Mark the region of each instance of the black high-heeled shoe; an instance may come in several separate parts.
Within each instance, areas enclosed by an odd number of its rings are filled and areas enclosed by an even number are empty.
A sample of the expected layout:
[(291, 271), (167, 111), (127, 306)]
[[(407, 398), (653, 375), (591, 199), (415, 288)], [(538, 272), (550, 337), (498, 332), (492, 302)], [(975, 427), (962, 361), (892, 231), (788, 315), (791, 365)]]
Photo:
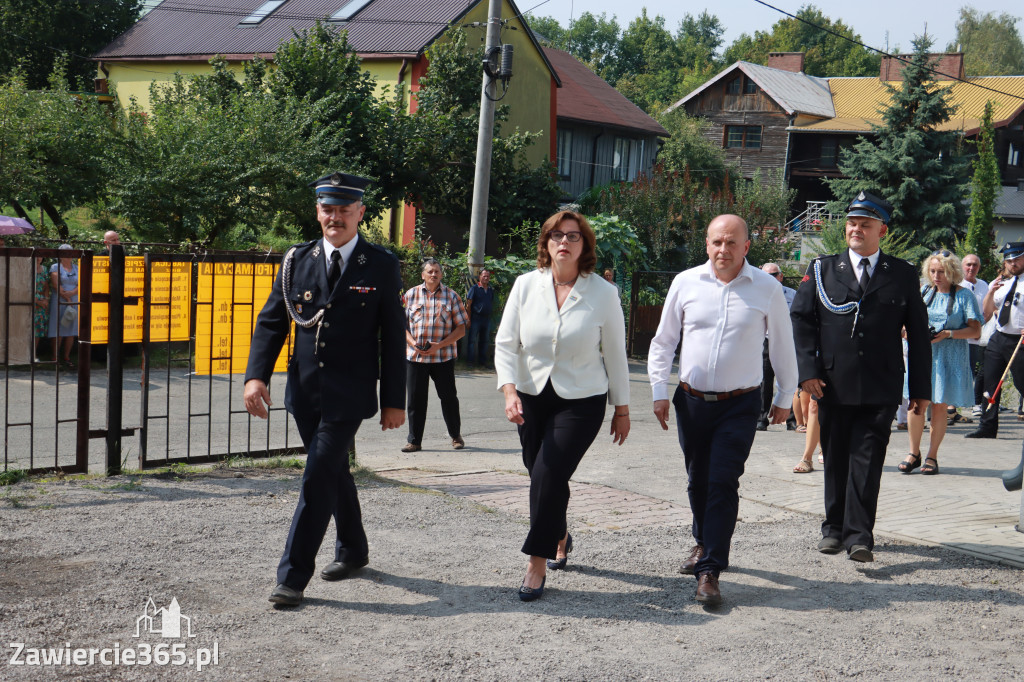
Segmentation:
[(567, 555), (572, 551), (573, 543), (571, 534), (567, 533), (567, 538), (565, 548), (566, 557), (555, 560), (547, 560), (547, 568), (551, 570), (561, 570), (565, 568), (567, 563)]
[(532, 588), (525, 586), (525, 580), (519, 589), (518, 594), (521, 601), (527, 602), (537, 600), (541, 598), (543, 594), (546, 581), (546, 577), (545, 575), (540, 586), (536, 588)]

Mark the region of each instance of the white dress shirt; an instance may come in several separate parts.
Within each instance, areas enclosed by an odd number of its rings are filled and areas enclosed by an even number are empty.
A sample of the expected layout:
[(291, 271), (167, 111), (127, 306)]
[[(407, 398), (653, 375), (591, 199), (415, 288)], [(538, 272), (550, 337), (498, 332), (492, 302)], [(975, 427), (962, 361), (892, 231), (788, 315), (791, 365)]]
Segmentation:
[(719, 393), (758, 386), (763, 381), (762, 362), (763, 338), (770, 336), (769, 354), (780, 388), (773, 403), (778, 407), (789, 408), (798, 383), (798, 375), (792, 328), (788, 308), (781, 284), (772, 276), (746, 263), (735, 279), (725, 284), (716, 277), (710, 262), (682, 272), (674, 279), (665, 302), (659, 327), (650, 347), (648, 369), (654, 400), (670, 399), (668, 385), (676, 346), (682, 337), (679, 366), (679, 380), (702, 392)]
[(1024, 276), (1017, 275), (1017, 285), (1014, 295), (1015, 301), (1011, 304), (1008, 324), (1003, 325), (998, 322), (1000, 310), (1013, 284), (1013, 278), (1004, 280), (1002, 285), (993, 295), (993, 303), (995, 307), (994, 315), (997, 319), (996, 330), (1011, 335), (1019, 335), (1024, 327)]
[(359, 237), (358, 233), (351, 239), (340, 247), (335, 247), (325, 238), (321, 239), (324, 251), (326, 273), (330, 274), (331, 254), (336, 250), (340, 251), (342, 262), (340, 270), (340, 274), (344, 274), (358, 241)]
[[(989, 287), (986, 281), (979, 278), (973, 283), (965, 279), (961, 282), (960, 286), (970, 290), (974, 293), (978, 304), (979, 311), (983, 311), (983, 300), (987, 294)], [(979, 345), (980, 339), (976, 338), (967, 340), (969, 345)], [(986, 323), (983, 319), (982, 324)]]
[[(861, 259), (866, 258), (852, 249), (848, 249), (848, 254), (854, 269), (854, 273), (857, 280), (859, 282), (862, 274)], [(880, 256), (880, 250), (876, 250), (872, 255), (866, 257), (869, 261), (868, 270), (868, 277), (872, 276)]]
[(552, 275), (548, 268), (524, 274), (516, 279), (505, 306), (495, 340), (495, 364), (499, 389), (506, 384), (514, 384), (518, 390), (530, 395), (539, 395), (549, 381), (558, 395), (566, 399), (578, 399), (608, 393), (609, 405), (629, 405), (629, 374), (625, 346), (624, 316), (616, 287), (595, 274), (579, 277), (559, 310), (557, 305)]

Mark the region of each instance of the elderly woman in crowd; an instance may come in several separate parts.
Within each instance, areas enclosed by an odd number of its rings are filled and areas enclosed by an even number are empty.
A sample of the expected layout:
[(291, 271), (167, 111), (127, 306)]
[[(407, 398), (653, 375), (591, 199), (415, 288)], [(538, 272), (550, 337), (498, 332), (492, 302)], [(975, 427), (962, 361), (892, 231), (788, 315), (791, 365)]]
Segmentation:
[[(60, 361), (68, 366), (72, 366), (70, 354), (78, 329), (78, 267), (73, 258), (69, 256), (59, 258), (58, 263), (53, 264), (50, 269), (50, 300), (48, 336), (53, 339), (54, 362)], [(71, 251), (72, 247), (68, 244), (61, 244), (59, 250)]]
[(518, 596), (525, 602), (542, 597), (547, 569), (563, 569), (573, 541), (567, 529), (566, 514), (570, 495), (569, 480), (600, 430), (608, 403), (614, 406), (611, 428), (612, 441), (621, 445), (629, 434), (629, 382), (623, 314), (616, 288), (592, 272), (596, 262), (594, 233), (585, 217), (572, 211), (560, 211), (545, 221), (538, 240), (537, 270), (518, 277), (509, 295), (495, 341), (497, 382), (505, 396), (505, 416), (518, 427), (525, 465), (530, 474), (530, 529), (521, 551), (531, 557)]
[(898, 466), (899, 472), (908, 473), (921, 466), (921, 474), (934, 475), (939, 473), (937, 454), (947, 428), (947, 406), (968, 407), (974, 405), (973, 381), (967, 340), (980, 337), (982, 313), (972, 292), (958, 285), (963, 279), (962, 261), (948, 250), (939, 250), (930, 255), (923, 263), (922, 275), (929, 282), (922, 290), (932, 334), (932, 393), (930, 441), (927, 456), (922, 460), (920, 449), (926, 415), (910, 413), (907, 418), (911, 452)]

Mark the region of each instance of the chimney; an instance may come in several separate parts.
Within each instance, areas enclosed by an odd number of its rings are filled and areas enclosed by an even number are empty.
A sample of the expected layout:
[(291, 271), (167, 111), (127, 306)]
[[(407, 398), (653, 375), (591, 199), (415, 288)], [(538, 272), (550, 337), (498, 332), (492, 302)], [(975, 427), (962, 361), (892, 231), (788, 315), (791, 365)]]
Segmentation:
[(803, 72), (805, 54), (802, 52), (770, 52), (768, 55), (768, 67), (775, 68), (781, 70), (797, 73)]
[[(932, 74), (935, 80), (946, 81), (964, 77), (964, 56), (962, 52), (954, 53), (934, 53), (929, 55), (929, 66), (937, 72)], [(879, 79), (885, 81), (900, 80), (906, 64), (903, 60), (911, 61), (913, 54), (904, 54), (897, 57), (882, 56)]]

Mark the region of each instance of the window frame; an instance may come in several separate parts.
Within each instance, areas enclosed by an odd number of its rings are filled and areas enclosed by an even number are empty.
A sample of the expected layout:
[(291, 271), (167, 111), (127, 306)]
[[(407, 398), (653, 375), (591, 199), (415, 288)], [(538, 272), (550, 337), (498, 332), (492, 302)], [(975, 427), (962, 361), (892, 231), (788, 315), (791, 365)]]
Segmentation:
[(556, 134), (556, 159), (557, 171), (561, 180), (568, 180), (571, 178), (572, 156), (573, 130), (569, 129), (563, 129), (559, 128)]
[[(763, 126), (759, 125), (725, 125), (723, 128), (723, 149), (761, 150), (763, 145)], [(739, 133), (738, 144), (730, 144), (731, 133)], [(751, 133), (756, 130), (757, 132), (756, 138), (757, 142), (755, 146), (750, 143)]]
[(374, 0), (349, 0), (328, 18), (328, 22), (342, 22), (349, 21), (356, 14), (357, 14), (370, 4)]
[(239, 21), (239, 26), (257, 26), (259, 25), (288, 1), (286, 0), (265, 0), (259, 7), (253, 10), (251, 14)]

